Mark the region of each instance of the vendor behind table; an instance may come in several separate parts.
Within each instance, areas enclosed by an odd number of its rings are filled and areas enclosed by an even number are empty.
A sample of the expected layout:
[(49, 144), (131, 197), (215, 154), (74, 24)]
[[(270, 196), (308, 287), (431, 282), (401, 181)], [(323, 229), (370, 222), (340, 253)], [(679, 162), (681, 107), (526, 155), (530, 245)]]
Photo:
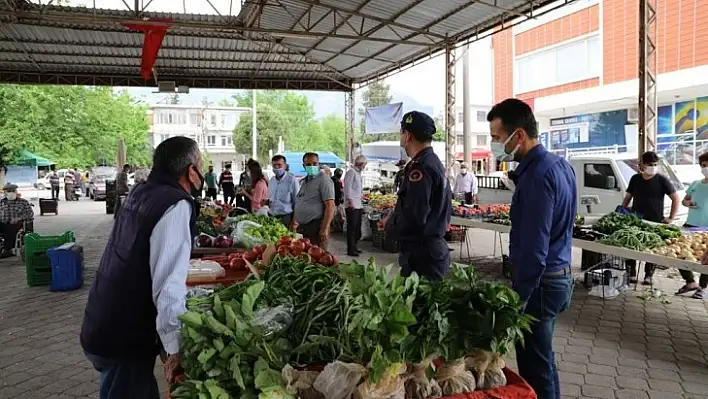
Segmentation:
[(456, 178), (455, 182), (454, 193), (457, 194), (464, 194), (464, 199), (466, 204), (475, 204), (478, 188), (478, 184), (476, 176), (474, 175), (474, 171), (470, 172), (467, 164), (463, 162), (460, 166), (460, 172)]
[(307, 176), (300, 181), (300, 186), (296, 200), (294, 213), (295, 225), (299, 233), (316, 245), (325, 248), (330, 235), (330, 226), (335, 213), (334, 196), (334, 186), (332, 180), (320, 169), (318, 153), (309, 152), (304, 154), (302, 161)]
[(547, 151), (538, 141), (537, 123), (530, 107), (519, 99), (507, 99), (495, 105), (487, 115), (492, 139), (491, 148), (494, 155), (498, 160), (519, 162), (514, 177), (516, 188), (511, 206), (510, 215), (512, 221), (509, 242), (510, 259), (515, 271), (513, 275), (513, 287), (525, 304), (524, 312), (534, 317), (538, 320), (524, 336), (525, 345), (517, 345), (516, 350), (519, 373), (533, 388), (541, 399), (561, 399), (558, 371), (552, 346), (553, 332), (557, 316), (569, 307), (573, 286), (573, 278), (570, 270), (572, 246), (572, 234), (576, 211), (576, 185), (574, 171), (565, 160)]
[(271, 164), (274, 175), (270, 180), (268, 188), (268, 199), (264, 201), (264, 205), (268, 205), (270, 214), (277, 218), (282, 223), (292, 229), (294, 220), (293, 217), (294, 207), (298, 191), (298, 183), (295, 177), (291, 173), (287, 172), (287, 158), (281, 155), (274, 155), (271, 160)]

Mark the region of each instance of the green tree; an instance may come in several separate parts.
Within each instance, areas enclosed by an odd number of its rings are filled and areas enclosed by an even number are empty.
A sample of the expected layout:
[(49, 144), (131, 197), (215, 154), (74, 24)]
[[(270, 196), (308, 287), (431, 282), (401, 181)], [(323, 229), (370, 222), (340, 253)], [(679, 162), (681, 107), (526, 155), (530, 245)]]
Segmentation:
[[(316, 120), (313, 106), (305, 95), (287, 91), (258, 91), (256, 100), (257, 130), (257, 146), (259, 159), (266, 159), (269, 150), (276, 151), (281, 136), (283, 138), (286, 148), (291, 151), (331, 151), (341, 156), (345, 155), (345, 125), (344, 118), (334, 115), (327, 116), (320, 121)], [(252, 147), (252, 113), (247, 113), (242, 116), (234, 131), (234, 144), (238, 152), (250, 155)], [(233, 96), (237, 106), (252, 108), (252, 91), (246, 91)]]
[(146, 108), (135, 104), (134, 100), (125, 92), (115, 93), (108, 87), (93, 88), (78, 86), (34, 86), (0, 85), (0, 136), (4, 147), (15, 157), (22, 150), (28, 150), (53, 160), (60, 167), (89, 167), (101, 163), (114, 164), (118, 138), (124, 138), (128, 162), (148, 165), (150, 153), (147, 136)]

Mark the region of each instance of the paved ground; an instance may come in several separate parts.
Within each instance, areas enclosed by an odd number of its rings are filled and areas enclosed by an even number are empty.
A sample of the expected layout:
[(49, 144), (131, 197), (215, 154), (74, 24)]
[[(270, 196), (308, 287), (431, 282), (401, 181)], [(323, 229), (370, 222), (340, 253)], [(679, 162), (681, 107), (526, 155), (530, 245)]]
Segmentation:
[[(605, 301), (587, 295), (587, 290), (577, 284), (571, 309), (560, 317), (556, 330), (555, 343), (564, 398), (644, 398), (661, 399), (684, 398), (708, 398), (708, 367), (704, 358), (708, 351), (708, 312), (704, 302), (681, 298), (669, 297), (646, 300), (642, 289), (629, 291), (614, 299)], [(76, 233), (78, 242), (84, 246), (86, 261), (86, 285), (78, 291), (66, 293), (53, 293), (42, 287), (26, 287), (24, 268), (19, 259), (0, 260), (0, 398), (97, 398), (98, 376), (83, 356), (77, 340), (88, 288), (112, 225), (112, 219), (104, 213), (104, 203), (82, 201), (78, 203), (60, 203), (61, 215), (37, 218), (36, 230), (42, 234), (57, 234), (71, 229)], [(493, 236), (488, 232), (474, 231), (470, 236), (475, 256), (492, 255)], [(499, 263), (476, 259), (474, 263), (486, 278), (499, 278)], [(657, 286), (667, 292), (674, 292), (680, 284), (670, 277), (661, 277)], [(371, 252), (382, 263), (395, 261), (395, 255)], [(343, 253), (344, 248), (340, 239), (333, 246), (334, 252)], [(370, 243), (363, 243), (362, 249), (371, 249)], [(511, 357), (507, 362), (513, 366), (515, 361)], [(155, 375), (161, 376), (158, 364)]]

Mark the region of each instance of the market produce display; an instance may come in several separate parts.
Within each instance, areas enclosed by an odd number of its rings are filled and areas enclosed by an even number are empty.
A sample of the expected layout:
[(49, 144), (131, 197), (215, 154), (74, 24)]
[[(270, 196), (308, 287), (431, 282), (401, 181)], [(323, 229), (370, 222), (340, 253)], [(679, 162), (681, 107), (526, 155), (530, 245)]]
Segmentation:
[(197, 219), (197, 233), (214, 237), (221, 234), (228, 235), (230, 232), (229, 227), (224, 225), (224, 222), (232, 208), (232, 207), (219, 201), (211, 202), (206, 202), (201, 202), (200, 213)]
[(415, 276), (390, 278), (391, 268), (377, 267), (372, 261), (366, 265), (354, 263), (325, 268), (293, 256), (276, 256), (260, 278), (251, 277), (242, 283), (218, 290), (208, 297), (188, 298), (188, 312), (179, 318), (183, 321), (181, 357), (186, 379), (172, 387), (171, 398), (316, 398), (348, 398), (355, 394), (363, 398), (406, 397), (417, 399), (462, 393), (506, 385), (503, 357), (529, 327), (532, 318), (519, 312), (522, 304), (517, 294), (506, 285), (479, 280), (472, 268), (453, 267), (447, 279), (434, 282)]
[(510, 205), (504, 204), (490, 204), (486, 205), (475, 205), (471, 207), (462, 205), (453, 206), (453, 215), (466, 218), (472, 218), (489, 219), (504, 215), (508, 215), (510, 211)]
[(368, 202), (371, 207), (375, 210), (381, 211), (382, 210), (393, 209), (395, 206), (397, 198), (395, 194), (380, 194), (372, 193), (368, 195)]
[(638, 251), (643, 251), (657, 246), (664, 245), (664, 242), (659, 234), (645, 231), (637, 227), (630, 227), (617, 230), (608, 236), (601, 238), (599, 242), (606, 244), (621, 247)]
[(670, 238), (665, 240), (666, 246), (655, 248), (649, 252), (660, 255), (695, 262), (700, 262), (707, 250), (708, 246), (708, 232), (699, 232), (688, 235), (684, 235), (677, 238)]
[(657, 234), (663, 239), (677, 238), (681, 236), (681, 232), (678, 226), (662, 224), (651, 224), (643, 221), (634, 214), (627, 214), (611, 213), (602, 217), (593, 225), (593, 229), (603, 234), (610, 235), (619, 230), (635, 227), (646, 232)]

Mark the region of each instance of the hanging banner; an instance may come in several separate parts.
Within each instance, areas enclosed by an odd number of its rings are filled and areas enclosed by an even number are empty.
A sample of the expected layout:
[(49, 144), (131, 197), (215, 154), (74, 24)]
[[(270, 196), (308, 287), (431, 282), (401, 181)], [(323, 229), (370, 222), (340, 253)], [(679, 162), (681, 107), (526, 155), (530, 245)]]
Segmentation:
[(379, 134), (399, 132), (400, 130), (400, 125), (403, 114), (403, 103), (399, 102), (365, 109), (365, 134)]
[(132, 30), (144, 33), (144, 39), (142, 51), (141, 66), (141, 76), (145, 79), (150, 79), (152, 75), (153, 67), (157, 59), (158, 53), (165, 35), (172, 24), (171, 19), (157, 18), (141, 21), (135, 21), (122, 23), (123, 26)]

